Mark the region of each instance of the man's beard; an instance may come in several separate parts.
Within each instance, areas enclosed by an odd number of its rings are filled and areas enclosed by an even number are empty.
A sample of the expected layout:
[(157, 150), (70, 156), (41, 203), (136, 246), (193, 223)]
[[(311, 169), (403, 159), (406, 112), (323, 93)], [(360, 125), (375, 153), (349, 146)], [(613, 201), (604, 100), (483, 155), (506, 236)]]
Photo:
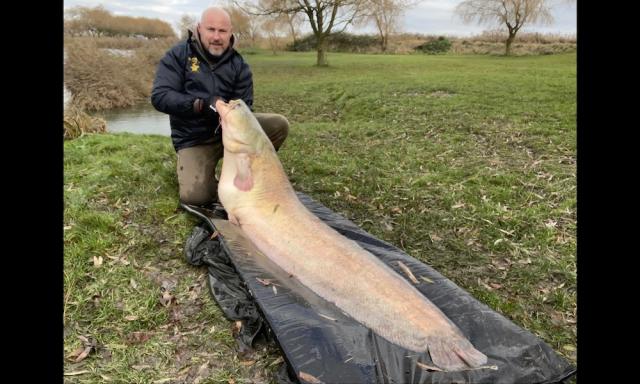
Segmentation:
[[(219, 58), (223, 55), (224, 51), (224, 49), (215, 47), (209, 47), (207, 50), (209, 54), (215, 58)], [(215, 49), (216, 51), (213, 50)]]

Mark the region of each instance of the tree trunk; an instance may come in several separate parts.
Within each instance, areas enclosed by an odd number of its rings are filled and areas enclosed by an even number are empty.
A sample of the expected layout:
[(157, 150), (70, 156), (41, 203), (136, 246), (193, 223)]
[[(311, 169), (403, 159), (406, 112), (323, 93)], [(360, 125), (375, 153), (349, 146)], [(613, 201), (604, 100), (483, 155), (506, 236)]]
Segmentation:
[(388, 44), (388, 35), (385, 35), (382, 40), (382, 53), (386, 53)]
[(506, 41), (506, 49), (505, 54), (506, 56), (510, 56), (511, 54), (511, 46), (515, 38), (515, 33), (510, 33), (509, 36)]
[(321, 67), (324, 66), (328, 66), (328, 64), (326, 58), (326, 42), (325, 38), (326, 37), (321, 34), (320, 33), (317, 37), (317, 66)]
[(293, 47), (295, 47), (297, 39), (295, 29), (290, 20), (289, 22), (290, 32), (292, 37), (293, 43), (292, 42)]

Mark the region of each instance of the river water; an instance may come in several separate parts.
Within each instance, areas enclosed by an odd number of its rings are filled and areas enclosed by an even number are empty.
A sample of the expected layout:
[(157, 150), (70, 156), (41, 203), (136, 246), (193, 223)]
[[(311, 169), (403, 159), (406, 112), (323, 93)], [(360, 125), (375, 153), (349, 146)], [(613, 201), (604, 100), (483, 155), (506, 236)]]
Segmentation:
[(170, 136), (169, 116), (156, 110), (150, 103), (145, 103), (136, 106), (122, 109), (113, 109), (99, 112), (94, 115), (105, 118), (107, 125), (107, 131), (115, 133), (120, 132), (127, 132), (141, 134), (153, 134), (165, 136)]

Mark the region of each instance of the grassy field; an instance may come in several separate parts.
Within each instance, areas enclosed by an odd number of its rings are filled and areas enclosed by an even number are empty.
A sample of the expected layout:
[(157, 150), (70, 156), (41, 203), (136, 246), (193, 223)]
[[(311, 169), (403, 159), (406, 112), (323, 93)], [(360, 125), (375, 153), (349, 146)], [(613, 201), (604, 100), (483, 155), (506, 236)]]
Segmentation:
[[(386, 240), (433, 267), (498, 312), (540, 337), (575, 364), (576, 360), (576, 54), (518, 57), (329, 54), (329, 68), (315, 68), (315, 53), (246, 56), (254, 71), (256, 111), (282, 113), (290, 119), (291, 133), (279, 154), (293, 185), (381, 239)], [(125, 382), (132, 383), (269, 383), (282, 361), (272, 344), (262, 344), (253, 355), (238, 357), (231, 327), (206, 290), (206, 269), (189, 266), (183, 259), (183, 245), (196, 221), (176, 210), (175, 154), (167, 137), (91, 134), (65, 143), (65, 259), (64, 263), (65, 383)]]

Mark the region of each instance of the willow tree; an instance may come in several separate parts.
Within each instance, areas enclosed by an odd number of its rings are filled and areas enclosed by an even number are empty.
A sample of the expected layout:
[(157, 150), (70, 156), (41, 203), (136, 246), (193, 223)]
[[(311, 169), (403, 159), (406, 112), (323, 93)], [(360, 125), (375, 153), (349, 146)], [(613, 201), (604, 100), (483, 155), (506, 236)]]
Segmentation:
[(65, 32), (79, 35), (86, 34), (100, 36), (120, 36), (141, 35), (150, 38), (176, 37), (170, 24), (162, 20), (142, 17), (120, 16), (113, 15), (112, 13), (100, 5), (93, 8), (80, 6), (74, 7), (65, 11)]
[(242, 44), (239, 42), (248, 41), (251, 47), (256, 47), (256, 41), (259, 36), (259, 31), (262, 20), (260, 18), (250, 15), (242, 9), (231, 5), (229, 5), (225, 8), (229, 14), (232, 21), (234, 35), (238, 38), (237, 44)]
[(387, 52), (389, 36), (399, 30), (399, 25), (401, 17), (406, 9), (411, 7), (419, 2), (419, 0), (365, 0), (365, 10), (363, 16), (376, 27), (380, 40), (380, 47), (382, 52)]
[(525, 25), (539, 23), (549, 24), (553, 22), (553, 18), (550, 12), (550, 0), (464, 0), (456, 7), (455, 11), (462, 19), (466, 24), (475, 20), (480, 24), (488, 24), (502, 26), (506, 26), (508, 32), (508, 36), (505, 42), (505, 55), (509, 56), (511, 53), (511, 46), (519, 30)]
[(354, 22), (355, 18), (359, 16), (364, 0), (243, 0), (238, 0), (236, 3), (249, 13), (257, 15), (263, 15), (286, 14), (290, 15), (301, 14), (307, 19), (316, 39), (317, 62), (317, 66), (327, 66), (328, 64), (326, 57), (327, 45), (327, 38), (330, 34), (344, 31), (348, 25)]

